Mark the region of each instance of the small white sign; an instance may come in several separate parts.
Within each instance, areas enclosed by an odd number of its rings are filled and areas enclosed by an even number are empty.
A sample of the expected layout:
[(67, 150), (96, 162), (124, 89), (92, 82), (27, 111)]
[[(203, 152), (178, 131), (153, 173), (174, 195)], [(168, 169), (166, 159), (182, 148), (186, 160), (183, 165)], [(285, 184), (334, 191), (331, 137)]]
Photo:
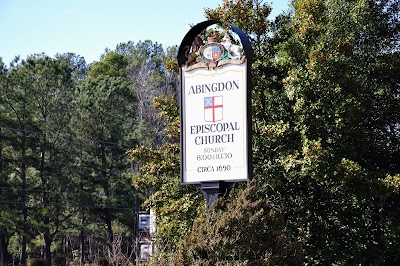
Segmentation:
[(200, 68), (189, 71), (182, 71), (182, 132), (182, 183), (198, 183), (208, 181), (236, 181), (248, 179), (248, 148), (247, 97), (246, 62), (239, 65), (231, 64), (219, 68), (209, 69)]

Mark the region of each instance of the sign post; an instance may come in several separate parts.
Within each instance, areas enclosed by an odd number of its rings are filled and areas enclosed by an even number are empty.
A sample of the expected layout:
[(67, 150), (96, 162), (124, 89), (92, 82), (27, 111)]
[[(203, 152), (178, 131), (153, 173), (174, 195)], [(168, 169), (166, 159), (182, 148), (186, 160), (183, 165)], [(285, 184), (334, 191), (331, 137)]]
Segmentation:
[(180, 68), (181, 100), (181, 180), (182, 184), (193, 184), (203, 191), (207, 200), (207, 209), (218, 196), (226, 193), (236, 182), (249, 180), (252, 176), (251, 151), (251, 67), (253, 52), (249, 39), (240, 29), (233, 25), (227, 24), (230, 30), (220, 34), (212, 34), (205, 36), (201, 33), (208, 27), (214, 24), (224, 24), (217, 21), (204, 21), (191, 29), (184, 38), (178, 51), (178, 63)]

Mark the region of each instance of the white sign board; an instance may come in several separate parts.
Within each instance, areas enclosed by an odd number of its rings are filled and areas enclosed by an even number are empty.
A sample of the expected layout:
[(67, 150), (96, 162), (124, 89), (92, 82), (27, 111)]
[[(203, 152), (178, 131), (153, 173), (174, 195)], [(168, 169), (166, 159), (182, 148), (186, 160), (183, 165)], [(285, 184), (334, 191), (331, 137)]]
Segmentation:
[(212, 69), (201, 68), (188, 71), (182, 71), (182, 124), (181, 128), (182, 140), (182, 183), (197, 183), (209, 181), (236, 181), (248, 179), (248, 148), (247, 97), (246, 62), (238, 65), (232, 64)]

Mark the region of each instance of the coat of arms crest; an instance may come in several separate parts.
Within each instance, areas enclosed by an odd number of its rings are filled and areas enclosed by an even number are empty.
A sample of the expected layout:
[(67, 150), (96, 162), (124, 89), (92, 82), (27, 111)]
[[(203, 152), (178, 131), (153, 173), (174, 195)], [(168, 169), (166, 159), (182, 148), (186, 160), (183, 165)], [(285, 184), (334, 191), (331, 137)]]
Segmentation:
[(185, 71), (189, 71), (198, 68), (204, 68), (213, 69), (228, 64), (240, 64), (244, 63), (246, 59), (244, 54), (242, 45), (234, 43), (231, 36), (227, 31), (224, 35), (219, 42), (215, 34), (211, 34), (207, 39), (208, 43), (204, 43), (200, 36), (196, 36), (193, 42), (191, 47), (185, 47), (186, 52), (185, 55), (187, 60), (183, 69)]

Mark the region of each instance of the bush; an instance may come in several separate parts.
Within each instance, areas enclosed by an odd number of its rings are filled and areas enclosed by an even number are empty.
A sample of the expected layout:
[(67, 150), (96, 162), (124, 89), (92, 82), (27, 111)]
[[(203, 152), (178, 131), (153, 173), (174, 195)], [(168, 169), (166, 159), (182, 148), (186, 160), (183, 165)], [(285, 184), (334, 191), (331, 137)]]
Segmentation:
[(284, 235), (285, 222), (275, 202), (258, 188), (253, 181), (234, 190), (231, 198), (217, 201), (208, 215), (197, 220), (190, 235), (185, 238), (176, 252), (171, 259), (171, 265), (286, 265), (290, 264), (297, 265), (301, 263), (297, 251), (297, 244), (288, 244)]

